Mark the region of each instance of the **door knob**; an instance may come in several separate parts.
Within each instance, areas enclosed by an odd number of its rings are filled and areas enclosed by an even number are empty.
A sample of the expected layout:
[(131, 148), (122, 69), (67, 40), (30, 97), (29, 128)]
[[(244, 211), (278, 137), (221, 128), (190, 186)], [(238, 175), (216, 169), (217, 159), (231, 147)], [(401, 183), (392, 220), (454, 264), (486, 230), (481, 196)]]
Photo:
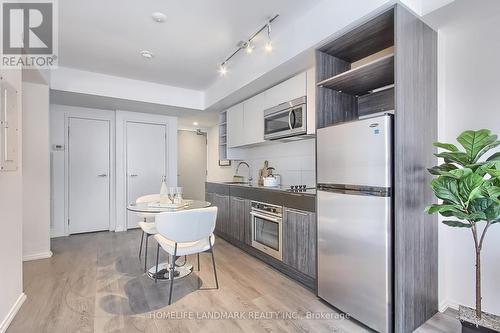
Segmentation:
[(107, 177), (107, 174), (99, 174), (98, 177)]

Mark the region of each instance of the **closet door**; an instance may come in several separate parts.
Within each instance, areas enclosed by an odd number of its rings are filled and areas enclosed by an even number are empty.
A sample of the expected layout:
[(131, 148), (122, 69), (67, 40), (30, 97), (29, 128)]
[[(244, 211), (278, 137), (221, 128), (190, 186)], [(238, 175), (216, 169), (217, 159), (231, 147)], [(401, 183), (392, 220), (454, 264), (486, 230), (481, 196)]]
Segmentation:
[(78, 118), (69, 118), (69, 130), (68, 135), (69, 151), (68, 162), (69, 182), (68, 229), (70, 234), (105, 230), (109, 230), (110, 219), (110, 123), (106, 120)]
[[(137, 122), (129, 121), (126, 125), (126, 149), (127, 203), (133, 203), (138, 197), (149, 194), (159, 193), (161, 184), (161, 177), (167, 174), (166, 169), (167, 143), (166, 145), (167, 130), (165, 124), (160, 124)], [(128, 213), (127, 228), (137, 228), (138, 218), (134, 213)], [(167, 179), (167, 183), (171, 180)]]

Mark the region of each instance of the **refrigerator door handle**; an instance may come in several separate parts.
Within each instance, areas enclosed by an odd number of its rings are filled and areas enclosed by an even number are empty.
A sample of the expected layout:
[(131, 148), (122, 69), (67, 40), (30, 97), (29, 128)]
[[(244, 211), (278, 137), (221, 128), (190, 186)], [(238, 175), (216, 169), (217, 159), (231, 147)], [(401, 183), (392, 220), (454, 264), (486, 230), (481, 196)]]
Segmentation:
[(388, 197), (392, 196), (392, 188), (388, 187), (381, 187), (367, 186), (357, 185), (335, 184), (327, 184), (317, 183), (317, 190), (334, 193), (359, 195), (372, 196)]

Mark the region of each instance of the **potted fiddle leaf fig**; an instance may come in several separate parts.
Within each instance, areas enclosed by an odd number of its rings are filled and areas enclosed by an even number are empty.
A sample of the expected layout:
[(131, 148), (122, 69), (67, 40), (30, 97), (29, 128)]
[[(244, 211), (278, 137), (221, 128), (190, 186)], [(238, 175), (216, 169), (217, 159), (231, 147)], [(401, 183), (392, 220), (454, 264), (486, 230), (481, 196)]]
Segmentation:
[(476, 264), (476, 295), (475, 310), (461, 305), (459, 309), (463, 333), (474, 332), (500, 332), (500, 317), (482, 311), (481, 280), (481, 254), (487, 232), (496, 224), (500, 223), (500, 152), (496, 152), (486, 159), (482, 158), (486, 153), (500, 145), (497, 135), (492, 135), (490, 130), (483, 129), (476, 131), (469, 130), (462, 133), (457, 138), (460, 148), (453, 144), (437, 142), (433, 144), (444, 151), (434, 154), (445, 162), (428, 170), (435, 176), (431, 184), (432, 190), (441, 203), (431, 205), (426, 209), (429, 214), (438, 213), (444, 217), (443, 223), (453, 228), (469, 229), (473, 238)]

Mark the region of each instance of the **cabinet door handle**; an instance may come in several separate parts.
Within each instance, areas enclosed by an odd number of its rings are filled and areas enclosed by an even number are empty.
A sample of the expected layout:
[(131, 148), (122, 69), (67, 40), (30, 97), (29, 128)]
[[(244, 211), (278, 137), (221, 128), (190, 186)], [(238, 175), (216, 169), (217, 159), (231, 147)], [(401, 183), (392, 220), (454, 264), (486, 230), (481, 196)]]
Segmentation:
[(241, 198), (235, 197), (233, 197), (234, 200), (243, 202), (244, 201), (246, 200)]
[(286, 207), (286, 211), (292, 213), (304, 216), (309, 216), (309, 213), (300, 211), (298, 210), (287, 208)]

